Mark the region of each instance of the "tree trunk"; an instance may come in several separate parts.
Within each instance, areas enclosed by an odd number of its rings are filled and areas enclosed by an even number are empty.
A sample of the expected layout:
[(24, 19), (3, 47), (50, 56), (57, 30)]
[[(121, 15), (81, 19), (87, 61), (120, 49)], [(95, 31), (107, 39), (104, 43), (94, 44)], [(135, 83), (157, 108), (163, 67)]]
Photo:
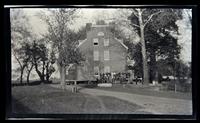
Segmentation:
[(47, 62), (46, 69), (46, 81), (49, 82), (50, 75), (49, 74), (49, 62)]
[(23, 82), (23, 75), (25, 67), (25, 65), (24, 65), (22, 66), (21, 66), (20, 79), (20, 83), (22, 86)]
[[(178, 68), (177, 66), (176, 68), (177, 74), (177, 81), (180, 82), (181, 76), (181, 72), (180, 74), (181, 70), (180, 72), (181, 68), (181, 65), (179, 60), (177, 63)], [(185, 70), (185, 72), (186, 72), (186, 71)]]
[(32, 71), (33, 65), (30, 66), (32, 67), (28, 70), (27, 77), (27, 84), (29, 84), (29, 79), (31, 71)]
[(61, 87), (64, 88), (65, 84), (65, 78), (66, 68), (64, 66), (60, 66), (60, 75), (61, 83)]
[(23, 79), (23, 73), (24, 71), (22, 67), (21, 66), (20, 78), (20, 83), (22, 86), (23, 81), (22, 83)]
[(156, 60), (156, 56), (155, 51), (150, 51), (150, 82), (152, 83), (154, 81), (158, 81), (158, 76), (156, 75), (157, 73)]
[(144, 35), (144, 26), (142, 18), (141, 12), (139, 9), (138, 14), (140, 29), (140, 39), (141, 37), (140, 41), (141, 39), (142, 48), (142, 52), (143, 66), (143, 84), (149, 84), (149, 73), (147, 61), (146, 53), (146, 49)]
[(22, 83), (23, 79), (23, 71), (21, 67), (20, 81), (21, 86), (23, 82)]
[(45, 80), (45, 61), (43, 61), (42, 72), (43, 83)]
[(157, 68), (155, 71), (155, 81), (159, 83), (159, 74)]
[(25, 66), (26, 65), (22, 65), (19, 59), (16, 55), (16, 53), (13, 49), (13, 54), (15, 58), (20, 66), (20, 83), (22, 86), (23, 80), (23, 74)]
[(60, 70), (62, 70), (60, 65), (58, 65), (59, 69), (60, 77), (60, 83), (62, 80), (62, 71)]
[(36, 63), (35, 65), (35, 69), (37, 73), (40, 78), (41, 82), (44, 82), (44, 77), (40, 71), (39, 72), (38, 67)]

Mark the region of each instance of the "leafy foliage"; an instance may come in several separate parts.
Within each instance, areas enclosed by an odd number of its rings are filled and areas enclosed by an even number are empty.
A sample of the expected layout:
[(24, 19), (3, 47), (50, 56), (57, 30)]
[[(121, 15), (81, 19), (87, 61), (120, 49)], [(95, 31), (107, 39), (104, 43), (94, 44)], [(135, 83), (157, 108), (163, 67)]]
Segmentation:
[(46, 78), (46, 79), (48, 82), (51, 75), (55, 70), (55, 68), (53, 66), (56, 60), (55, 54), (52, 50), (50, 53), (50, 57), (49, 54), (49, 52), (44, 43), (39, 44), (38, 42), (37, 44), (35, 40), (32, 44), (26, 43), (23, 45), (21, 50), (25, 52), (25, 59), (23, 60), (26, 60), (35, 67), (35, 69), (37, 73), (41, 80), (41, 81), (45, 81), (45, 76)]
[[(142, 27), (144, 28), (144, 32), (145, 48), (147, 57), (146, 61), (148, 61), (148, 66), (150, 69), (150, 77), (151, 81), (156, 78), (155, 77), (156, 72), (161, 72), (160, 67), (160, 66), (164, 66), (168, 67), (162, 71), (168, 71), (168, 73), (172, 75), (175, 72), (172, 72), (179, 69), (176, 67), (175, 69), (175, 64), (177, 65), (177, 62), (179, 58), (181, 47), (177, 42), (176, 34), (177, 35), (179, 35), (178, 28), (177, 23), (176, 25), (177, 20), (182, 19), (182, 10), (180, 9), (161, 9), (145, 8), (139, 9), (135, 8), (131, 10), (132, 12), (128, 19), (131, 23), (130, 24), (133, 28), (133, 30), (137, 32), (138, 35), (141, 39), (141, 32), (140, 32)], [(139, 43), (134, 44), (130, 43), (125, 43), (129, 48), (129, 53), (131, 57), (135, 61), (135, 65), (131, 68), (129, 69), (133, 69), (135, 70), (135, 74), (136, 76), (143, 75), (142, 69), (143, 69), (142, 47), (143, 46), (140, 41)], [(122, 37), (122, 31), (118, 30), (119, 31), (115, 31), (115, 33)], [(142, 23), (140, 23), (144, 25), (140, 25), (139, 20), (139, 12), (141, 15), (142, 19)], [(129, 41), (132, 42), (134, 41)]]
[(79, 43), (78, 40), (86, 35), (86, 31), (84, 28), (78, 31), (78, 33), (69, 28), (69, 25), (72, 24), (73, 21), (76, 16), (77, 9), (68, 8), (70, 9), (63, 8), (60, 8), (58, 9), (49, 9), (49, 15), (42, 13), (44, 14), (39, 14), (40, 18), (46, 22), (48, 27), (48, 32), (45, 36), (48, 41), (52, 43), (52, 47), (58, 51), (58, 53), (57, 62), (60, 69), (60, 73), (61, 85), (64, 85), (65, 81), (65, 76), (67, 68), (71, 64), (79, 64), (83, 59), (81, 54), (76, 47), (78, 44)]
[(29, 24), (29, 20), (26, 15), (23, 11), (24, 10), (18, 9), (11, 9), (10, 12), (11, 31), (11, 44), (12, 54), (17, 61), (17, 62), (19, 65), (20, 77), (20, 83), (22, 84), (24, 72), (26, 66), (27, 66), (29, 57), (28, 59), (26, 56), (24, 50), (21, 50), (24, 43), (25, 42), (29, 42), (32, 38), (32, 34), (31, 29)]
[(143, 61), (142, 57), (141, 48), (141, 43), (137, 43), (139, 44), (126, 45), (129, 46), (129, 51), (128, 52), (130, 53), (131, 57), (131, 59), (134, 59), (135, 63), (133, 67), (129, 69), (135, 70), (134, 71), (134, 75), (140, 77), (144, 76), (143, 75), (142, 71), (143, 67), (142, 62), (143, 64), (142, 59)]

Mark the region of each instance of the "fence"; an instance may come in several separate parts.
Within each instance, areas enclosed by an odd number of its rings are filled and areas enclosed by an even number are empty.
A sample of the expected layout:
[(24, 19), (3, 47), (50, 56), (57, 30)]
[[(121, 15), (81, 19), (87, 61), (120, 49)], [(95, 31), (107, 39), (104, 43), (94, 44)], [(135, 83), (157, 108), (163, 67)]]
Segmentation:
[(165, 81), (167, 82), (162, 82), (162, 86), (161, 86), (160, 90), (170, 91), (181, 92), (192, 92), (192, 84), (190, 83), (181, 83), (173, 81)]

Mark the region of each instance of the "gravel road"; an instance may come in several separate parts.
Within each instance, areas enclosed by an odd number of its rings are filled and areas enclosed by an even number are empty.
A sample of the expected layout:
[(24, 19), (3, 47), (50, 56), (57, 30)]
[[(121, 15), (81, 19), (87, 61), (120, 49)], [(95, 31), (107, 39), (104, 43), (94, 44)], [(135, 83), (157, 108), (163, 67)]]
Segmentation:
[(80, 90), (81, 93), (89, 94), (95, 96), (109, 96), (124, 100), (141, 106), (144, 107), (141, 111), (148, 112), (150, 112), (154, 114), (165, 114), (174, 115), (172, 114), (179, 115), (191, 115), (192, 113), (192, 101), (190, 100), (179, 99), (169, 98), (158, 97), (152, 96), (148, 96), (144, 95), (134, 94), (119, 92), (114, 92), (102, 90), (94, 89), (89, 89), (85, 88)]

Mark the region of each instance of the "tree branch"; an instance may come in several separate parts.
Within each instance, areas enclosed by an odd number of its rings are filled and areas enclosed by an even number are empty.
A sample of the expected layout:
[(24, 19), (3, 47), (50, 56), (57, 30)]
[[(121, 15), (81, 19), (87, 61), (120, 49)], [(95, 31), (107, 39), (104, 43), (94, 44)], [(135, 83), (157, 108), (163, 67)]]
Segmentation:
[(134, 26), (140, 28), (140, 26), (135, 24), (131, 24), (129, 25)]
[(159, 12), (154, 13), (151, 15), (150, 16), (145, 23), (144, 26), (145, 27), (147, 23), (151, 20), (153, 16), (162, 12), (163, 11), (159, 11)]
[[(59, 38), (54, 31), (52, 23), (50, 22), (50, 18), (43, 13), (42, 12), (37, 14), (37, 16), (39, 16), (39, 18), (46, 22), (49, 27), (48, 28), (55, 38), (55, 39), (59, 39)], [(52, 12), (53, 13), (53, 11)], [(42, 14), (41, 13), (42, 13)]]
[(19, 64), (22, 69), (22, 65), (19, 59), (16, 55), (16, 53), (13, 48), (13, 54), (15, 58)]
[(138, 17), (137, 12), (133, 9), (132, 11), (135, 16)]
[[(135, 24), (130, 23), (126, 20), (121, 20), (121, 22), (125, 22), (126, 23), (125, 26), (129, 25), (134, 26), (140, 28), (140, 26)], [(119, 23), (122, 25), (125, 25), (121, 23)]]
[(143, 14), (144, 10), (145, 9), (140, 9), (141, 11), (141, 16)]

